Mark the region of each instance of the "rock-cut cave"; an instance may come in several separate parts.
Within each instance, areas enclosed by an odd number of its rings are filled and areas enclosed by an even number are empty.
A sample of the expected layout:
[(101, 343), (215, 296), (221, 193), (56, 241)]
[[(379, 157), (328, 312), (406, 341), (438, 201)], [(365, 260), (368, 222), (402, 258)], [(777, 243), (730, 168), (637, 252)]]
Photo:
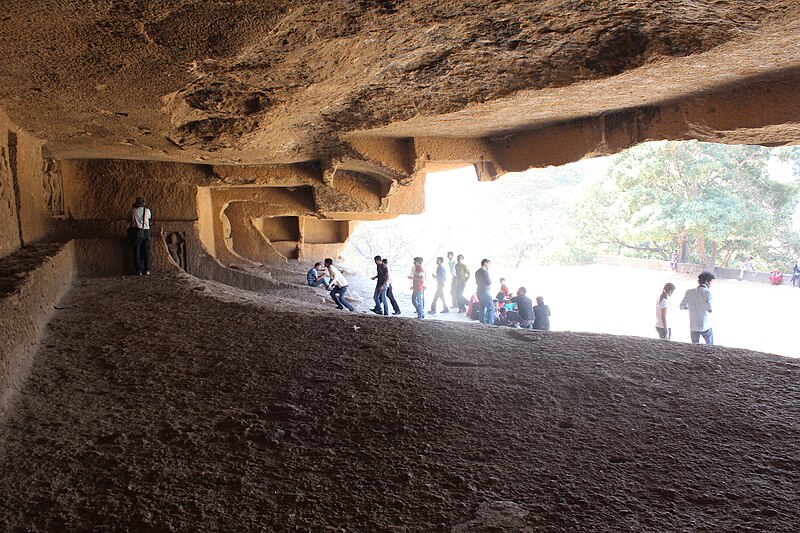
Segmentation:
[[(800, 530), (800, 367), (795, 360), (748, 351), (574, 332), (490, 331), (460, 324), (338, 313), (288, 278), (310, 260), (337, 256), (357, 223), (423, 212), (425, 175), (430, 172), (472, 165), (479, 180), (611, 154), (653, 139), (778, 146), (800, 143), (800, 5), (794, 0), (493, 1), (396, 0), (322, 1), (103, 0), (99, 1), (5, 0), (0, 18), (0, 527), (4, 531), (787, 531)], [(131, 277), (125, 216), (138, 195), (154, 210), (153, 276)], [(500, 334), (505, 347), (502, 357), (492, 349)]]

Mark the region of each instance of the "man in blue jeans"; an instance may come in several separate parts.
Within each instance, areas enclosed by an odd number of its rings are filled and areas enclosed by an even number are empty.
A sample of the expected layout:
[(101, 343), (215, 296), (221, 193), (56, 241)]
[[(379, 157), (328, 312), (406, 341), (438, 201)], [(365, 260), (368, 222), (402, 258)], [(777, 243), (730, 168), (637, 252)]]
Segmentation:
[(424, 300), (425, 284), (426, 286), (424, 268), (422, 267), (423, 257), (414, 257), (414, 265), (408, 278), (412, 280), (412, 304), (413, 304), (417, 314), (417, 318), (421, 319), (425, 318), (424, 310), (425, 306)]
[(442, 313), (450, 313), (444, 295), (444, 290), (447, 273), (446, 269), (443, 264), (444, 262), (444, 257), (437, 257), (436, 264), (436, 270), (433, 276), (436, 281), (437, 289), (435, 293), (431, 304), (430, 313), (435, 314), (438, 299), (441, 299), (443, 307)]
[(318, 262), (314, 264), (313, 268), (308, 271), (307, 276), (307, 284), (312, 287), (316, 287), (322, 284), (328, 291), (330, 288), (328, 282), (325, 278), (325, 274), (322, 268), (322, 263)]
[(325, 258), (324, 263), (331, 279), (330, 286), (334, 287), (330, 292), (330, 296), (339, 309), (347, 308), (350, 311), (354, 311), (353, 306), (347, 301), (345, 297), (348, 287), (348, 281), (337, 268), (333, 266), (333, 260), (330, 258)]
[(494, 302), (491, 293), (491, 281), (488, 270), (492, 262), (486, 258), (481, 261), (481, 268), (476, 271), (475, 276), (477, 287), (477, 294), (481, 307), (479, 315), (481, 323), (486, 323), (493, 326), (495, 318)]
[(376, 278), (376, 287), (374, 293), (374, 297), (375, 307), (373, 308), (373, 312), (380, 315), (388, 315), (388, 303), (387, 299), (388, 281), (388, 267), (383, 262), (381, 256), (377, 255), (374, 259), (377, 271)]
[(709, 289), (712, 282), (716, 277), (709, 272), (702, 272), (698, 277), (698, 287), (686, 291), (685, 295), (680, 305), (680, 309), (688, 309), (690, 320), (690, 331), (692, 343), (698, 344), (701, 337), (705, 340), (706, 344), (714, 345), (713, 331), (710, 325), (708, 314), (712, 312), (712, 295)]

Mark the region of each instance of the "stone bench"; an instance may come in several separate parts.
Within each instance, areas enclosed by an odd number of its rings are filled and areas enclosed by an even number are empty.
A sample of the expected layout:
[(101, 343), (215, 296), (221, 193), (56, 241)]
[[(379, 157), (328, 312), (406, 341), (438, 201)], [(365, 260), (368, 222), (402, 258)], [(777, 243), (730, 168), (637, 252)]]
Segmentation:
[(22, 386), (30, 368), (40, 336), (52, 314), (55, 306), (71, 286), (75, 273), (74, 242), (48, 243), (31, 245), (0, 259), (0, 344), (0, 419), (4, 416), (15, 394)]

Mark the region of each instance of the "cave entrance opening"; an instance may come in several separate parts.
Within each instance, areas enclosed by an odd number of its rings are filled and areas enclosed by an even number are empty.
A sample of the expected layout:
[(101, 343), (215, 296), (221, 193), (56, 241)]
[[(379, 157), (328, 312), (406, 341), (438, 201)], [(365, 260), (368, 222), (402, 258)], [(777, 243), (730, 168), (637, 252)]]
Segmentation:
[[(429, 174), (426, 179), (425, 213), (383, 221), (358, 223), (342, 255), (353, 269), (372, 276), (373, 255), (388, 256), (394, 275), (404, 281), (414, 256), (422, 256), (428, 273), (434, 270), (436, 257), (451, 251), (465, 256), (465, 262), (474, 273), (483, 258), (490, 259), (494, 293), (499, 290), (499, 277), (504, 277), (511, 292), (524, 285), (530, 297), (542, 296), (553, 311), (553, 329), (647, 336), (655, 336), (655, 302), (667, 281), (677, 286), (672, 301), (674, 340), (689, 341), (688, 313), (677, 309), (685, 291), (696, 286), (698, 272), (711, 269), (717, 277), (713, 290), (716, 308), (712, 315), (717, 343), (792, 356), (800, 354), (792, 343), (793, 313), (800, 290), (791, 283), (791, 273), (800, 251), (800, 219), (797, 215), (800, 168), (800, 151), (795, 147), (776, 148), (666, 141), (643, 144), (614, 156), (583, 160), (572, 164), (506, 175), (493, 182), (478, 182), (474, 167)], [(769, 279), (775, 270), (783, 274), (782, 284), (772, 286)], [(471, 279), (465, 294), (468, 298), (475, 287)], [(769, 336), (752, 335), (756, 331), (771, 331)], [(434, 281), (428, 283), (431, 298)]]

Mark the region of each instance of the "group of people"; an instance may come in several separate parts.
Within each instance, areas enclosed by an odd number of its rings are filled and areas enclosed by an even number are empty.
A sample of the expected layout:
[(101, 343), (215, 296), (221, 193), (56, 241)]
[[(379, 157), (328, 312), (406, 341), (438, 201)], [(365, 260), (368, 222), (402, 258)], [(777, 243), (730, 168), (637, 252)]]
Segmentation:
[[(489, 272), (491, 261), (483, 258), (480, 268), (475, 272), (476, 291), (471, 302), (463, 295), (471, 273), (464, 261), (463, 255), (454, 256), (453, 252), (447, 252), (447, 264), (444, 257), (437, 257), (435, 271), (431, 275), (437, 286), (428, 313), (437, 313), (437, 305), (441, 300), (442, 308), (441, 313), (449, 313), (452, 308), (489, 325), (501, 325), (546, 330), (550, 329), (550, 311), (541, 296), (537, 297), (535, 306), (528, 296), (526, 287), (520, 287), (515, 296), (511, 296), (504, 278), (500, 279), (501, 287), (497, 295), (492, 296), (492, 282)], [(321, 263), (317, 263), (307, 273), (307, 284), (312, 287), (323, 286), (331, 292), (331, 297), (340, 309), (345, 307), (352, 310), (352, 306), (343, 298), (347, 288), (347, 281), (338, 269), (333, 266), (331, 259), (326, 259), (324, 270)], [(377, 255), (373, 258), (376, 266), (376, 274), (372, 279), (376, 281), (373, 297), (374, 303), (373, 312), (380, 315), (389, 315), (390, 304), (394, 315), (400, 315), (401, 311), (393, 292), (392, 279), (387, 259)], [(428, 284), (422, 257), (414, 257), (412, 267), (407, 277), (411, 284), (411, 299), (417, 318), (425, 318), (425, 292)], [(450, 300), (452, 305), (448, 306), (445, 296), (446, 282), (450, 279)]]
[[(710, 291), (710, 287), (715, 277), (711, 272), (702, 272), (698, 277), (698, 287), (686, 291), (683, 299), (680, 304), (680, 309), (689, 311), (690, 325), (690, 334), (692, 343), (698, 344), (701, 338), (708, 344), (714, 344), (713, 330), (710, 324), (709, 315), (712, 311), (712, 295)], [(669, 312), (671, 306), (669, 300), (676, 288), (673, 283), (666, 283), (657, 301), (656, 310), (656, 330), (660, 338), (670, 340), (672, 331), (671, 324), (671, 316)]]

